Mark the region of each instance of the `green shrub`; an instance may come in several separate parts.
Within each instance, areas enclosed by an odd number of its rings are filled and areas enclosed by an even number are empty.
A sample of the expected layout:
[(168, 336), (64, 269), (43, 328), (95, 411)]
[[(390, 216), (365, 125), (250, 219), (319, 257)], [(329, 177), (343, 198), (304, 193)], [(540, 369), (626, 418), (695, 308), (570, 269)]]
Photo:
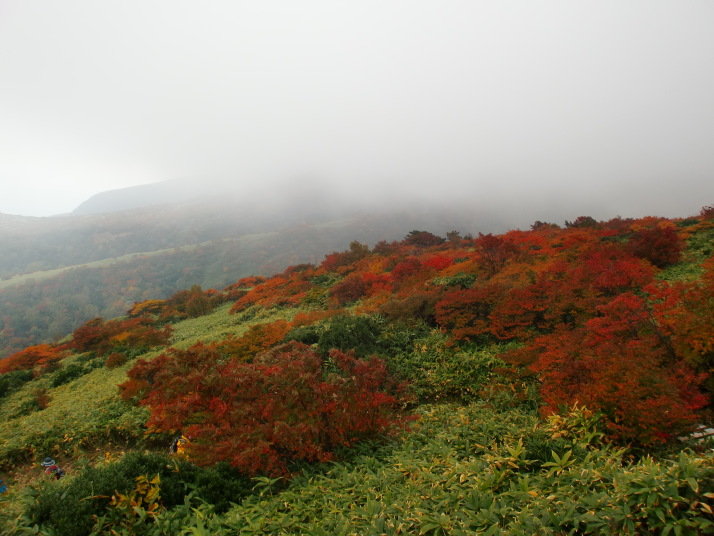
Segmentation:
[(88, 374), (95, 369), (103, 366), (105, 362), (104, 357), (98, 357), (87, 354), (79, 358), (73, 362), (57, 370), (49, 379), (51, 387), (58, 387), (74, 380)]
[(714, 249), (714, 227), (704, 228), (694, 233), (688, 238), (686, 251), (700, 262), (711, 256), (712, 252)]
[(387, 323), (379, 333), (378, 344), (382, 353), (387, 356), (394, 356), (405, 353), (409, 353), (413, 351), (416, 341), (428, 337), (432, 330), (424, 321), (414, 322), (408, 322), (398, 321)]
[(40, 404), (36, 397), (33, 397), (26, 400), (18, 407), (16, 411), (11, 417), (16, 418), (29, 415), (37, 411), (44, 409)]
[(50, 380), (52, 387), (57, 387), (84, 375), (88, 372), (83, 365), (75, 364), (71, 364), (62, 368), (53, 374)]
[(379, 352), (378, 337), (382, 328), (381, 324), (375, 319), (371, 317), (363, 316), (337, 315), (328, 322), (319, 337), (317, 344), (322, 353), (326, 356), (330, 349), (336, 348), (344, 352), (354, 349), (358, 357), (365, 357)]
[(200, 468), (195, 475), (192, 486), (197, 496), (201, 499), (212, 505), (216, 513), (222, 513), (229, 509), (232, 503), (238, 503), (244, 497), (251, 493), (254, 483), (228, 464), (224, 462), (220, 462), (209, 468)]
[(95, 352), (91, 351), (90, 352), (86, 352), (82, 354), (78, 355), (74, 361), (74, 363), (81, 364), (92, 362), (96, 359), (99, 359)]
[(112, 494), (116, 491), (127, 492), (133, 483), (127, 475), (119, 471), (103, 468), (86, 468), (80, 475), (70, 480), (66, 477), (59, 481), (42, 482), (36, 490), (35, 500), (30, 504), (26, 513), (31, 523), (52, 527), (58, 536), (78, 536), (90, 534), (93, 524), (92, 515), (101, 515)]
[(451, 276), (437, 277), (432, 280), (431, 283), (436, 286), (440, 286), (448, 288), (453, 287), (460, 287), (466, 289), (471, 288), (477, 279), (477, 275), (472, 273), (459, 272)]
[(174, 459), (166, 455), (155, 453), (130, 453), (117, 461), (105, 466), (83, 468), (76, 477), (55, 482), (44, 482), (36, 489), (34, 501), (29, 506), (26, 513), (31, 523), (53, 528), (58, 536), (80, 536), (89, 534), (94, 526), (93, 516), (103, 516), (112, 495), (116, 492), (125, 494), (134, 489), (137, 476), (160, 476), (160, 490), (161, 504), (168, 509), (182, 504), (192, 488), (195, 494), (214, 504), (220, 512), (227, 510), (232, 502), (238, 502), (251, 491), (252, 483), (225, 463), (209, 469), (200, 468), (187, 461)]
[(17, 390), (25, 384), (33, 379), (33, 370), (17, 370), (15, 371), (11, 371), (4, 374), (0, 375), (0, 398), (2, 398)]
[[(488, 400), (469, 404), (424, 405), (417, 409), (420, 418), (400, 441), (359, 447), (343, 462), (306, 467), (290, 480), (257, 478), (251, 495), (234, 496), (250, 488), (248, 481), (236, 484), (227, 465), (203, 472), (178, 464), (178, 472), (168, 458), (153, 454), (198, 495), (219, 503), (208, 488), (219, 494), (225, 486), (225, 504), (237, 503), (222, 514), (216, 514), (213, 506), (188, 496), (136, 528), (134, 535), (181, 534), (281, 534), (285, 535), (368, 534), (495, 534), (512, 535), (539, 534), (618, 535), (633, 534), (692, 535), (713, 533), (714, 457), (711, 452), (698, 455), (687, 450), (672, 458), (632, 460), (628, 452), (600, 443), (598, 417), (580, 408), (544, 423), (533, 410), (495, 408)], [(158, 469), (155, 464), (134, 462), (115, 463), (114, 476), (122, 466), (132, 473)], [(84, 534), (80, 532), (61, 532), (49, 523), (35, 528), (28, 522), (24, 533)], [(44, 487), (53, 489), (57, 498), (70, 488), (62, 481), (44, 483)], [(162, 503), (170, 494), (170, 474), (161, 472)]]
[(323, 329), (320, 325), (312, 324), (314, 325), (301, 326), (290, 330), (284, 338), (284, 342), (296, 341), (305, 344), (310, 345), (317, 344), (319, 341), (321, 333)]
[(676, 223), (677, 226), (683, 228), (690, 227), (699, 223), (699, 219), (697, 218), (691, 217), (680, 221)]
[(390, 357), (390, 367), (409, 383), (414, 393), (421, 402), (449, 399), (459, 399), (463, 400), (474, 398), (489, 383), (494, 369), (505, 364), (496, 356), (503, 351), (503, 345), (481, 348), (468, 348), (457, 350), (449, 346), (447, 338), (440, 332), (433, 330), (429, 335), (413, 341), (411, 350), (398, 353)]

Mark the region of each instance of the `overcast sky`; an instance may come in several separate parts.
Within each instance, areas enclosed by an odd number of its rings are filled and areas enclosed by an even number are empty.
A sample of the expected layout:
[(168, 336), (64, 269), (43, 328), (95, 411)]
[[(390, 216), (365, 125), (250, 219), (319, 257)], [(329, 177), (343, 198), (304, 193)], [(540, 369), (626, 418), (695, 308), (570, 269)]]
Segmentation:
[(105, 190), (178, 178), (230, 181), (240, 187), (312, 177), (351, 191), (386, 195), (393, 190), (414, 191), (444, 203), (438, 193), (517, 207), (532, 202), (574, 207), (574, 215), (587, 213), (599, 218), (648, 215), (687, 216), (714, 202), (714, 2), (709, 0), (521, 1), (496, 0), (316, 1), (0, 0), (0, 213), (49, 215), (69, 212), (92, 194)]

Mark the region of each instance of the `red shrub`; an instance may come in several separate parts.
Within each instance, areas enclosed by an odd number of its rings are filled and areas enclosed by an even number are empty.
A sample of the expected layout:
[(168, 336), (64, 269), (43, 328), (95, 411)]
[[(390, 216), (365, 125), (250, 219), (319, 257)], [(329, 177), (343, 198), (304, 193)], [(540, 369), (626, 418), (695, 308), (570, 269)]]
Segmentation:
[(0, 375), (10, 371), (25, 370), (29, 370), (38, 367), (45, 369), (49, 368), (55, 363), (62, 359), (64, 352), (59, 348), (49, 344), (40, 344), (25, 349), (15, 353), (4, 359), (0, 360)]
[(397, 285), (404, 280), (414, 276), (424, 269), (422, 263), (417, 258), (411, 257), (396, 264), (390, 273), (391, 278)]
[(127, 362), (127, 356), (122, 353), (115, 352), (106, 357), (105, 366), (108, 368), (115, 368), (120, 366)]
[(429, 268), (439, 271), (446, 268), (452, 266), (454, 262), (452, 258), (445, 255), (436, 255), (424, 261), (424, 265)]
[(336, 448), (351, 445), (362, 439), (382, 434), (395, 425), (402, 425), (406, 421), (398, 416), (397, 409), (406, 400), (401, 387), (391, 379), (382, 360), (365, 361), (335, 350), (329, 357), (337, 371), (324, 377), (322, 362), (318, 353), (303, 344), (292, 342), (261, 355), (252, 364), (232, 359), (223, 363), (220, 354), (214, 347), (198, 344), (188, 350), (173, 350), (151, 363), (142, 363), (136, 374), (151, 385), (151, 391), (143, 403), (152, 408), (148, 426), (163, 431), (181, 429), (194, 438), (188, 451), (191, 459), (200, 465), (225, 461), (249, 475), (264, 473), (275, 475), (287, 475), (289, 462), (293, 460), (315, 461), (332, 459)]
[(247, 333), (237, 338), (229, 338), (217, 344), (217, 348), (223, 353), (235, 358), (243, 361), (251, 359), (257, 354), (267, 350), (283, 340), (293, 325), (285, 320), (278, 320), (271, 323), (260, 324), (251, 326)]
[(499, 285), (492, 284), (487, 286), (453, 291), (445, 294), (442, 299), (437, 302), (435, 307), (437, 324), (450, 331), (456, 339), (471, 340), (489, 334), (491, 330), (490, 316), (496, 304), (502, 296), (505, 289)]
[(128, 310), (128, 316), (133, 318), (135, 317), (159, 315), (164, 309), (166, 304), (165, 300), (147, 300), (136, 303)]
[(345, 305), (356, 301), (366, 296), (371, 296), (380, 291), (388, 288), (388, 280), (387, 276), (381, 274), (379, 275), (371, 273), (356, 272), (348, 275), (341, 281), (333, 286), (331, 290), (331, 295), (334, 302), (339, 306)]
[(706, 406), (708, 399), (699, 391), (705, 375), (697, 374), (681, 359), (673, 355), (664, 333), (653, 320), (643, 299), (632, 294), (624, 294), (599, 309), (600, 316), (573, 330), (561, 328), (554, 333), (537, 339), (530, 350), (538, 358), (531, 367), (539, 375), (541, 382), (541, 395), (546, 403), (545, 412), (554, 412), (577, 403), (605, 413), (611, 436), (620, 441), (649, 445), (666, 441), (689, 428), (698, 418), (697, 411)]
[(102, 318), (96, 318), (89, 321), (74, 331), (69, 347), (79, 352), (94, 352), (98, 355), (105, 355), (111, 352), (129, 348), (134, 352), (168, 344), (173, 329), (167, 325), (157, 329), (152, 319), (145, 317), (138, 318), (118, 319), (105, 322)]
[(658, 227), (647, 229), (643, 229), (635, 233), (630, 242), (631, 251), (634, 256), (648, 260), (654, 265), (661, 268), (677, 263), (680, 259), (683, 248), (683, 243), (676, 231), (673, 227)]
[(341, 268), (347, 267), (370, 254), (369, 247), (356, 241), (350, 242), (350, 249), (342, 252), (335, 252), (328, 254), (320, 266), (327, 271), (337, 271)]
[(164, 308), (159, 316), (159, 320), (165, 321), (188, 318), (195, 318), (209, 313), (224, 300), (223, 295), (214, 289), (209, 289), (205, 291), (198, 285), (194, 285), (190, 289), (179, 291), (165, 301)]

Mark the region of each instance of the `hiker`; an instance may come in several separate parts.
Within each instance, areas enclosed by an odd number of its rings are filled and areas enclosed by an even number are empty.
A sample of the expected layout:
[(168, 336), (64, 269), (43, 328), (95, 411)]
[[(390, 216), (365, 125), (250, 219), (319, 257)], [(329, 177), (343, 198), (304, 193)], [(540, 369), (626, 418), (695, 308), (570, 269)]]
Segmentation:
[(65, 474), (63, 470), (56, 464), (55, 460), (50, 457), (46, 457), (41, 464), (45, 469), (45, 473), (48, 475), (53, 475), (56, 480), (59, 480)]
[(173, 440), (169, 448), (169, 455), (182, 454), (184, 453), (186, 443), (190, 442), (190, 438), (182, 434), (180, 436), (176, 436)]

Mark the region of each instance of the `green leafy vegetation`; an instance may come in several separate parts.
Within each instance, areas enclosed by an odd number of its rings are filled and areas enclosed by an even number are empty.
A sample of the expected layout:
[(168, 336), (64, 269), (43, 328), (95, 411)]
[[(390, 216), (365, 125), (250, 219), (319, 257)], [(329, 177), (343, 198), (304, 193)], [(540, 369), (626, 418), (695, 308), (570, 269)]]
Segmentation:
[[(583, 216), (561, 227), (540, 223), (531, 230), (464, 238), (452, 231), (447, 241), (425, 231), (413, 231), (402, 241), (370, 247), (355, 241), (347, 250), (328, 255), (320, 266), (300, 263), (270, 277), (245, 277), (218, 292), (192, 285), (166, 298), (135, 302), (120, 319), (91, 318), (60, 342), (29, 346), (0, 361), (0, 464), (9, 492), (0, 496), (2, 530), (9, 535), (170, 534), (704, 534), (714, 531), (714, 440), (690, 436), (698, 426), (711, 426), (714, 352), (714, 262), (711, 255), (711, 221), (705, 213), (684, 222), (655, 218), (598, 222)], [(50, 455), (67, 471), (60, 480), (45, 478), (38, 462)], [(186, 439), (170, 457), (167, 446), (179, 435)]]

